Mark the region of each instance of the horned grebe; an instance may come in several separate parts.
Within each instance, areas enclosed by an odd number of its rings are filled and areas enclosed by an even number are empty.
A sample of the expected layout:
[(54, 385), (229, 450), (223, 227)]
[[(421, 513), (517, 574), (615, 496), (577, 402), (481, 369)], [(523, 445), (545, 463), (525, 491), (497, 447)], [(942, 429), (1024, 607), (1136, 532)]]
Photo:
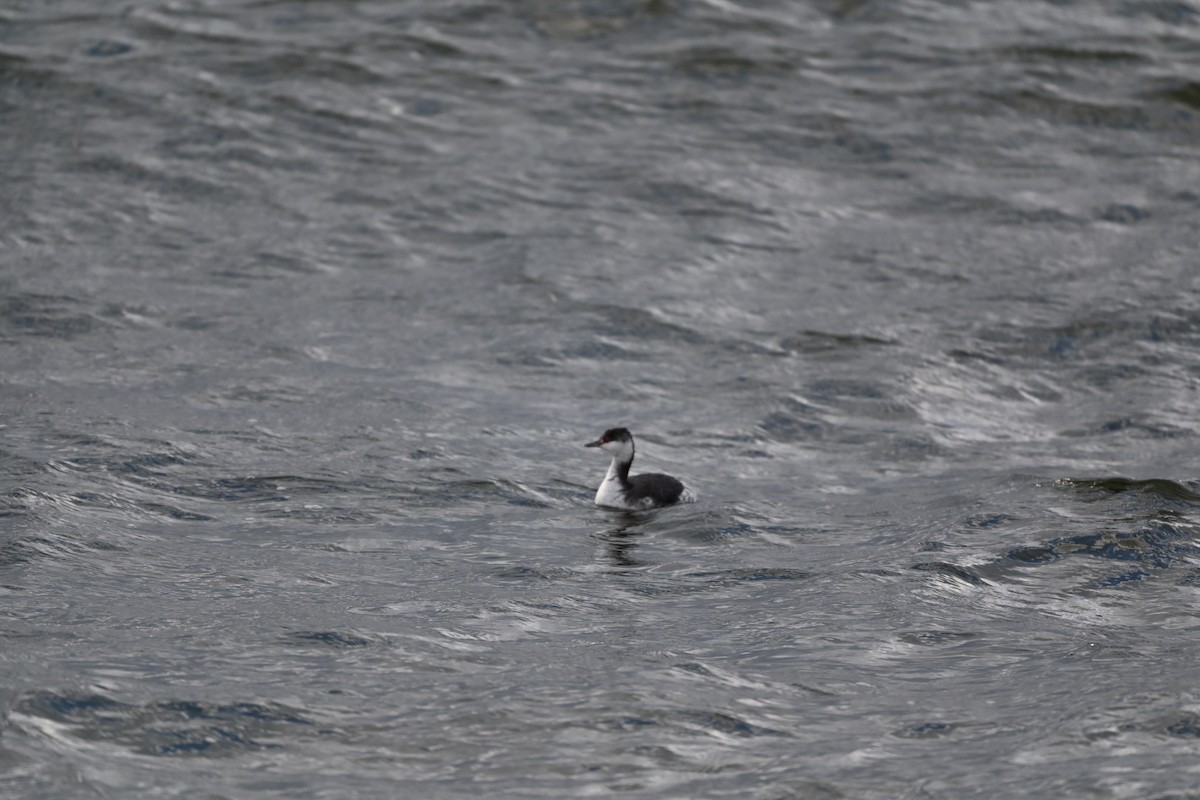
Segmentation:
[(611, 455), (612, 460), (606, 475), (595, 496), (595, 504), (602, 506), (630, 510), (642, 510), (680, 503), (695, 502), (696, 495), (680, 481), (669, 475), (657, 473), (637, 475), (631, 478), (629, 472), (635, 453), (633, 435), (625, 428), (611, 428), (597, 440), (584, 446), (589, 447), (598, 447)]

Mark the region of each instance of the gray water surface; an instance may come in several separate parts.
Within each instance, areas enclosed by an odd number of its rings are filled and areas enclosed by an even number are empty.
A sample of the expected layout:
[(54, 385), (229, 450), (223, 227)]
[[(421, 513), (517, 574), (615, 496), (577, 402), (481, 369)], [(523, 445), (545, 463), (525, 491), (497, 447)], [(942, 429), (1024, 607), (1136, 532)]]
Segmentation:
[[(25, 798), (242, 797), (1017, 798), (1195, 798), (1200, 790), (1200, 483), (1196, 479), (1200, 374), (1200, 5), (1159, 0), (1086, 2), (414, 1), (197, 0), (8, 2), (0, 12), (0, 796)], [(630, 516), (591, 504), (606, 461), (581, 445), (616, 424), (635, 430), (639, 470), (672, 472), (700, 491), (699, 504)]]

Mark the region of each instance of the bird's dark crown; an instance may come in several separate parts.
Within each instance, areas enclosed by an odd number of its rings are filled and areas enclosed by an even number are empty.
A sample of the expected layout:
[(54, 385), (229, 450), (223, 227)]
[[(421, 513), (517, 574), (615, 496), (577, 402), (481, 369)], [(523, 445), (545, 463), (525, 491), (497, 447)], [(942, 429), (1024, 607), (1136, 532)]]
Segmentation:
[(632, 438), (631, 434), (628, 429), (621, 427), (608, 429), (602, 436), (600, 441), (604, 443), (615, 441), (626, 441)]

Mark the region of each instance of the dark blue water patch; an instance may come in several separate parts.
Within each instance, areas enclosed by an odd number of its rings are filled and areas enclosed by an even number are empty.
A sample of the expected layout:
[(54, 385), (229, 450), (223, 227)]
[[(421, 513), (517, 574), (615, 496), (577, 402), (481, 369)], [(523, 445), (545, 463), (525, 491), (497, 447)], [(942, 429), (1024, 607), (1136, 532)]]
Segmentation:
[(109, 58), (126, 54), (132, 52), (135, 48), (130, 44), (123, 42), (111, 40), (99, 40), (86, 47), (84, 51), (85, 55), (95, 58)]
[(101, 552), (122, 552), (128, 549), (116, 543), (93, 538), (78, 540), (57, 532), (52, 534), (19, 534), (5, 540), (0, 539), (0, 568), (27, 564), (46, 559), (53, 561), (59, 561)]
[(1200, 715), (1193, 713), (1182, 713), (1162, 725), (1162, 732), (1174, 737), (1192, 739), (1200, 739)]
[(1110, 204), (1098, 209), (1095, 213), (1096, 218), (1101, 221), (1123, 225), (1132, 225), (1143, 222), (1151, 217), (1151, 213), (1147, 210), (1138, 206), (1127, 204)]
[(752, 534), (758, 529), (756, 525), (742, 520), (724, 510), (713, 510), (690, 504), (682, 504), (665, 508), (630, 513), (623, 530), (636, 530), (640, 532), (672, 535), (688, 541), (708, 544)]
[(639, 559), (637, 555), (640, 540), (644, 534), (641, 530), (624, 527), (594, 535), (605, 544), (605, 557), (610, 564), (620, 569), (636, 569), (648, 566), (649, 562)]
[(977, 529), (989, 529), (999, 527), (1015, 521), (1017, 517), (1001, 512), (996, 512), (992, 513), (984, 513), (974, 514), (968, 517), (965, 521), (966, 527)]
[(751, 441), (765, 439), (784, 443), (811, 440), (820, 438), (824, 435), (826, 426), (820, 418), (820, 410), (815, 406), (792, 397), (784, 397), (778, 401), (779, 408), (769, 413), (759, 421), (757, 428), (759, 432)]
[[(1054, 539), (1040, 545), (1023, 545), (1009, 549), (993, 563), (980, 569), (987, 576), (1000, 579), (1011, 570), (1034, 568), (1064, 559), (1082, 556), (1113, 562), (1120, 570), (1097, 580), (1100, 587), (1111, 588), (1144, 580), (1169, 570), (1185, 567), (1191, 563), (1198, 539), (1197, 532), (1193, 527), (1153, 518), (1134, 531), (1109, 530)], [(1181, 580), (1187, 582), (1187, 574)]]
[(1020, 328), (998, 328), (978, 332), (977, 337), (989, 346), (962, 351), (967, 356), (980, 356), (992, 363), (1007, 364), (1028, 359), (1080, 364), (1081, 368), (1076, 377), (1100, 388), (1119, 387), (1123, 382), (1139, 380), (1154, 370), (1161, 370), (1166, 351), (1161, 348), (1134, 347), (1139, 341), (1190, 347), (1200, 344), (1200, 312), (1181, 309), (1152, 313), (1087, 315), (1056, 326), (1028, 326)]
[(1106, 741), (1118, 738), (1128, 734), (1149, 734), (1179, 739), (1192, 740), (1200, 739), (1200, 715), (1189, 711), (1181, 710), (1160, 715), (1148, 720), (1122, 722), (1105, 728), (1088, 731), (1085, 737), (1091, 741)]
[(887, 445), (887, 453), (889, 457), (897, 461), (921, 461), (937, 457), (945, 454), (948, 450), (928, 435), (920, 434), (914, 436), (898, 436), (890, 440)]
[[(1065, 437), (1080, 438), (1117, 434), (1155, 439), (1169, 439), (1192, 435), (1190, 431), (1173, 426), (1151, 422), (1132, 417), (1119, 417), (1098, 422), (1089, 426), (1062, 431), (1060, 435)], [(1104, 375), (1099, 377), (1082, 374), (1080, 376), (1095, 386), (1117, 377), (1114, 373), (1120, 371), (1104, 368)], [(1121, 375), (1119, 379), (1124, 380), (1129, 375)], [(1140, 373), (1142, 370), (1133, 370)]]
[(199, 732), (191, 731), (157, 730), (151, 731), (162, 740), (152, 752), (164, 756), (218, 755), (221, 749), (274, 749), (280, 746), (268, 743), (262, 744), (242, 736), (235, 731), (218, 725), (209, 725)]
[(35, 499), (45, 497), (43, 493), (23, 487), (17, 487), (0, 496), (0, 518), (11, 517), (25, 517), (32, 512)]
[(924, 572), (928, 572), (967, 583), (973, 586), (986, 586), (990, 583), (972, 569), (946, 562), (935, 561), (937, 562), (924, 562), (912, 565), (911, 569)]
[(1043, 546), (1030, 545), (1011, 548), (1005, 552), (1002, 561), (1012, 561), (1021, 564), (1042, 564), (1057, 560), (1063, 556), (1051, 545)]
[(72, 339), (91, 334), (106, 324), (94, 315), (81, 310), (81, 302), (69, 296), (32, 294), (16, 294), (0, 297), (0, 341), (23, 336), (44, 337), (58, 339)]
[(975, 348), (963, 352), (967, 355), (981, 357), (989, 363), (1007, 365), (1027, 360), (1042, 361), (1048, 359), (1055, 362), (1076, 359), (1087, 346), (1097, 343), (1104, 343), (1126, 330), (1115, 318), (1107, 317), (1103, 319), (1074, 321), (1065, 325), (1053, 326), (1029, 326), (1019, 329), (1005, 327), (979, 331), (976, 336), (986, 349), (980, 351), (978, 342)]
[(370, 647), (381, 643), (377, 637), (338, 631), (301, 631), (289, 634), (287, 638), (287, 644), (313, 645), (338, 649)]
[(603, 718), (597, 721), (596, 726), (605, 730), (626, 732), (641, 730), (654, 727), (683, 727), (691, 729), (700, 728), (705, 730), (738, 737), (787, 736), (784, 732), (751, 723), (728, 713), (705, 710), (658, 710), (637, 714), (630, 714)]
[(978, 633), (940, 630), (919, 630), (915, 631), (907, 631), (899, 633), (897, 638), (903, 642), (920, 646), (935, 647), (954, 644), (972, 640), (978, 637)]
[(1147, 570), (1139, 569), (1131, 569), (1116, 574), (1107, 576), (1097, 581), (1098, 588), (1116, 588), (1126, 584), (1139, 582), (1147, 579), (1151, 577), (1153, 573)]
[(589, 40), (612, 36), (644, 26), (656, 30), (667, 24), (667, 18), (681, 13), (677, 4), (655, 0), (588, 0), (583, 2), (540, 4), (515, 7), (526, 9), (521, 15), (529, 27), (542, 36), (560, 39)]
[(928, 540), (919, 543), (918, 552), (926, 553), (941, 552), (950, 549), (950, 547), (947, 543), (935, 540)]
[[(1193, 345), (1200, 341), (1200, 311), (1190, 310), (1172, 310), (1172, 313), (1158, 313), (1153, 315), (1144, 329), (1143, 339), (1155, 343), (1174, 343), (1186, 345)], [(1178, 198), (1183, 202), (1194, 204), (1200, 202), (1200, 195), (1187, 194)], [(1150, 353), (1143, 357), (1144, 363), (1156, 363)]]
[(1041, 119), (1051, 123), (1069, 127), (1109, 130), (1146, 130), (1152, 127), (1151, 118), (1147, 109), (1142, 106), (1119, 102), (1104, 103), (1075, 99), (1035, 89), (1024, 88), (1000, 92), (990, 91), (980, 93), (980, 97), (1017, 113), (1024, 119)]
[(824, 425), (817, 421), (805, 420), (783, 411), (776, 411), (769, 414), (758, 423), (758, 427), (768, 440), (783, 443), (789, 443), (807, 441), (821, 438), (824, 431)]
[(65, 722), (84, 717), (106, 719), (116, 719), (118, 714), (129, 708), (124, 704), (98, 694), (75, 695), (40, 692), (29, 697), (26, 703), (15, 704), (22, 710), (54, 721)]
[(716, 539), (721, 539), (744, 536), (750, 533), (754, 530), (753, 526), (748, 523), (739, 521), (735, 521), (724, 525), (715, 531), (709, 538)]
[(594, 486), (588, 485), (582, 485), (559, 479), (555, 479), (551, 483), (534, 486), (537, 492), (544, 494), (557, 501), (561, 501), (565, 504), (574, 506), (583, 501), (591, 501), (594, 497), (596, 490)]
[(784, 736), (784, 732), (753, 724), (733, 715), (721, 712), (692, 710), (674, 712), (668, 715), (667, 720), (674, 722), (681, 722), (690, 727), (696, 726), (723, 734), (739, 737)]
[(85, 508), (124, 511), (140, 510), (149, 512), (155, 516), (184, 521), (210, 521), (214, 518), (201, 513), (188, 511), (173, 505), (151, 501), (143, 501), (115, 494), (85, 491), (72, 494), (64, 498), (71, 506), (81, 509)]
[(960, 348), (953, 348), (945, 352), (946, 356), (958, 362), (966, 362), (981, 361), (987, 364), (998, 366), (1006, 364), (1006, 357), (1001, 353), (988, 350)]
[(839, 334), (808, 330), (786, 338), (780, 342), (780, 347), (787, 351), (809, 355), (824, 354), (833, 355), (840, 358), (865, 348), (879, 348), (895, 346), (896, 342), (892, 340), (865, 334)]
[(1148, 500), (1152, 506), (1178, 506), (1189, 507), (1200, 504), (1200, 494), (1180, 483), (1167, 479), (1134, 479), (1116, 476), (1099, 478), (1063, 478), (1055, 482), (1056, 486), (1075, 491), (1081, 499), (1094, 501), (1107, 499), (1117, 496), (1125, 496), (1142, 505)]
[(1117, 326), (1109, 320), (1102, 321), (1083, 321), (1067, 326), (1041, 331), (1048, 355), (1060, 359), (1065, 359), (1077, 355), (1082, 348), (1096, 340), (1113, 338), (1119, 331)]
[(1145, 64), (1148, 60), (1146, 56), (1131, 50), (1107, 49), (1081, 42), (1080, 46), (1047, 45), (1033, 44), (996, 48), (992, 52), (1020, 61), (1034, 63), (1078, 63), (1085, 66), (1092, 65), (1126, 65)]
[(1115, 7), (1115, 13), (1121, 16), (1136, 18), (1149, 18), (1170, 25), (1193, 27), (1200, 23), (1200, 14), (1191, 4), (1177, 0), (1126, 0)]
[(709, 83), (728, 83), (741, 84), (750, 80), (760, 80), (773, 76), (787, 76), (799, 66), (798, 60), (779, 57), (765, 57), (737, 51), (725, 46), (707, 44), (689, 47), (672, 55), (671, 68), (684, 74), (693, 79)]
[(187, 510), (171, 505), (161, 503), (140, 501), (138, 505), (145, 510), (157, 515), (166, 517), (173, 520), (192, 522), (206, 522), (215, 521), (215, 517), (201, 513)]
[(1189, 740), (1200, 739), (1200, 716), (1193, 712), (1180, 710), (1172, 713), (1167, 713), (1146, 721), (1128, 721), (1106, 728), (1087, 732), (1088, 740), (1110, 740), (1126, 734), (1141, 732)]
[(1192, 586), (1200, 586), (1200, 568), (1191, 568), (1178, 580), (1179, 585)]
[[(144, 511), (159, 517), (182, 521), (209, 521), (214, 518), (206, 514), (159, 500), (145, 500), (128, 491), (128, 486), (115, 492), (77, 491), (67, 495), (55, 495), (20, 487), (0, 499), (0, 516), (31, 513), (40, 507), (105, 509), (120, 511)], [(141, 486), (172, 494), (178, 494), (173, 483), (161, 480), (174, 467), (187, 465), (191, 459), (177, 451), (169, 450), (130, 458), (79, 455), (36, 465), (38, 473), (58, 475), (64, 473), (99, 473), (116, 476)], [(107, 443), (84, 437), (63, 437), (70, 448), (85, 448), (110, 447)]]
[(190, 700), (168, 700), (139, 705), (120, 702), (100, 694), (47, 691), (36, 691), (21, 696), (13, 706), (17, 712), (71, 726), (73, 735), (87, 741), (109, 741), (146, 755), (224, 757), (250, 750), (273, 749), (282, 746), (274, 742), (306, 734), (321, 733), (313, 722), (297, 712), (283, 706), (244, 702), (225, 704), (204, 703)]
[(708, 668), (701, 664), (693, 662), (685, 662), (674, 665), (674, 668), (687, 672), (700, 675), (707, 677), (712, 677), (713, 673)]
[(1193, 531), (1182, 531), (1174, 526), (1165, 523), (1153, 524), (1135, 532), (1103, 532), (1074, 536), (1049, 542), (1050, 546), (1060, 554), (1089, 556), (1119, 561), (1139, 562), (1153, 569), (1166, 569), (1176, 564), (1189, 562), (1194, 549), (1196, 538)]
[(988, 218), (997, 226), (1042, 226), (1059, 228), (1080, 226), (1082, 221), (1063, 210), (1051, 207), (1031, 208), (1006, 202), (998, 198), (982, 198), (975, 195), (963, 195), (945, 192), (931, 192), (922, 197), (914, 209), (917, 213), (937, 219), (964, 217), (973, 219)]
[(432, 117), (442, 114), (446, 108), (445, 103), (437, 98), (421, 97), (413, 100), (406, 107), (406, 111), (413, 116), (422, 117)]
[(591, 328), (593, 332), (620, 340), (631, 340), (639, 343), (654, 342), (681, 345), (699, 345), (708, 341), (701, 333), (680, 324), (665, 321), (642, 309), (610, 305), (587, 304), (581, 307), (581, 312), (589, 311), (593, 321)]
[(239, 60), (233, 59), (223, 62), (222, 71), (239, 81), (244, 81), (250, 85), (268, 84), (279, 81), (309, 80), (314, 82), (327, 81), (347, 87), (376, 85), (384, 80), (384, 76), (369, 68), (367, 64), (339, 57), (327, 51), (318, 57), (308, 50), (302, 52), (290, 51), (279, 51), (263, 54), (256, 58)]
[[(824, 141), (826, 145), (842, 152), (844, 158), (848, 157), (856, 166), (867, 165), (886, 165), (894, 162), (896, 151), (894, 145), (885, 138), (867, 133), (862, 130), (845, 129), (831, 133)], [(908, 177), (903, 171), (895, 171), (891, 174), (897, 178)]]
[(375, 523), (379, 518), (369, 511), (359, 508), (334, 505), (305, 503), (300, 505), (290, 504), (282, 507), (261, 509), (260, 513), (263, 517), (269, 519), (310, 522), (317, 523), (361, 525)]
[(41, 555), (38, 550), (29, 546), (28, 538), (22, 537), (5, 541), (0, 541), (0, 570), (30, 563)]
[(749, 567), (729, 570), (705, 571), (688, 573), (685, 577), (699, 579), (708, 583), (719, 585), (728, 585), (742, 583), (753, 583), (767, 581), (787, 581), (804, 580), (812, 577), (811, 573), (801, 570), (778, 567)]
[(68, 442), (72, 447), (94, 449), (103, 446), (113, 449), (113, 455), (91, 455), (79, 454), (58, 463), (70, 467), (105, 471), (121, 476), (166, 476), (175, 468), (189, 465), (198, 461), (197, 457), (169, 444), (163, 444), (161, 449), (129, 456), (106, 442), (86, 437), (72, 437)]
[(939, 722), (923, 722), (893, 732), (893, 735), (902, 738), (925, 739), (942, 737), (953, 733), (957, 726), (951, 723)]
[(609, 731), (626, 732), (639, 730), (654, 727), (660, 724), (657, 720), (631, 715), (626, 715), (618, 717), (603, 718), (597, 721), (596, 726), (602, 730)]
[[(534, 369), (549, 370), (557, 367), (559, 357), (563, 356), (568, 358), (573, 357), (561, 351), (557, 353), (544, 353), (526, 352), (496, 357), (496, 364), (503, 367), (516, 367)], [(582, 358), (592, 358), (597, 356), (583, 354)]]
[(524, 565), (507, 565), (502, 567), (495, 568), (492, 574), (499, 579), (527, 583), (547, 582), (577, 577), (578, 573), (574, 570), (562, 567), (554, 568), (547, 568)]
[(1075, 380), (1105, 391), (1117, 391), (1121, 386), (1150, 379), (1151, 371), (1144, 365), (1110, 359), (1105, 364), (1103, 359), (1097, 355), (1090, 364), (1082, 365), (1074, 374)]
[(900, 577), (902, 573), (896, 571), (891, 569), (879, 568), (866, 568), (848, 571), (850, 575), (858, 575), (867, 576), (873, 579), (880, 579), (880, 582), (887, 581)]

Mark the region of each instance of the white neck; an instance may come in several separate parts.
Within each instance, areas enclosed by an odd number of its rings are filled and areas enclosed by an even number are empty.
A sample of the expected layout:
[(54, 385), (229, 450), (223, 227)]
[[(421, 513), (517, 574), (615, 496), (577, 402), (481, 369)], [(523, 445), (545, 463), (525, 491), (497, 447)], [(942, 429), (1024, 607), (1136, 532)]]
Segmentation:
[(619, 456), (614, 455), (611, 461), (604, 479), (606, 482), (613, 481), (618, 479), (618, 471), (621, 460)]

